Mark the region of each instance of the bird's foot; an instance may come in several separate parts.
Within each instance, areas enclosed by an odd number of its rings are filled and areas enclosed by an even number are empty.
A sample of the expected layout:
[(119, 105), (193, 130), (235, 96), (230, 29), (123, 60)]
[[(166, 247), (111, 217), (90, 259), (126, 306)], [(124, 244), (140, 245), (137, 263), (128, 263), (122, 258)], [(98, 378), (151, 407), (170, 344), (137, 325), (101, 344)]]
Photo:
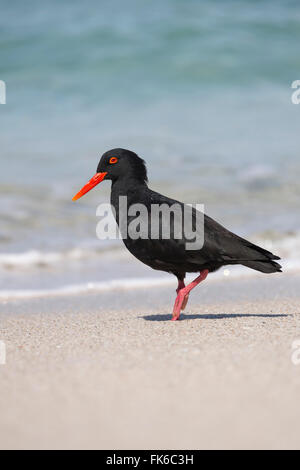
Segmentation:
[(172, 321), (176, 321), (179, 320), (181, 311), (182, 310), (184, 309), (187, 303), (189, 294), (186, 292), (185, 288), (181, 288), (183, 289), (180, 289), (176, 298), (173, 310)]
[(201, 282), (205, 280), (210, 271), (207, 270), (203, 270), (198, 277), (187, 286), (185, 286), (183, 281), (180, 280), (178, 284), (177, 292), (177, 296), (175, 302), (173, 310), (172, 321), (177, 321), (180, 317), (181, 310), (184, 310), (187, 304), (189, 296), (190, 291), (195, 287)]

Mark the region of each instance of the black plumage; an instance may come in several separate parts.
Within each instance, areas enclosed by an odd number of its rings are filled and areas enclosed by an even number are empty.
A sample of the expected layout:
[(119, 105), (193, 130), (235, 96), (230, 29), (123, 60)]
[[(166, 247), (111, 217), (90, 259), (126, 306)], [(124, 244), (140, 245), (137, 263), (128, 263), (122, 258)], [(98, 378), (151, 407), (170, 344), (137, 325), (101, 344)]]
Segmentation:
[[(190, 290), (207, 276), (208, 272), (214, 272), (223, 266), (239, 264), (264, 273), (270, 273), (281, 272), (281, 267), (277, 262), (280, 258), (268, 251), (234, 234), (208, 216), (204, 214), (204, 240), (203, 247), (198, 250), (192, 250), (186, 249), (186, 244), (189, 240), (183, 235), (179, 240), (174, 237), (174, 225), (177, 217), (174, 216), (169, 239), (150, 239), (152, 234), (148, 233), (148, 238), (133, 239), (129, 236), (123, 240), (125, 245), (134, 256), (147, 265), (155, 269), (172, 273), (178, 278), (179, 285), (177, 291), (178, 295), (174, 306), (173, 319), (179, 318), (180, 310), (185, 307)], [(134, 204), (143, 204), (148, 209), (149, 225), (151, 229), (151, 222), (150, 215), (153, 204), (164, 204), (169, 207), (178, 204), (184, 210), (184, 204), (155, 192), (148, 188), (145, 162), (133, 152), (122, 149), (114, 149), (105, 153), (100, 160), (97, 170), (97, 175), (106, 175), (102, 178), (112, 180), (111, 197), (111, 203), (115, 210), (116, 219), (122, 234), (135, 216), (128, 217), (125, 226), (123, 219), (125, 215), (120, 210), (119, 204), (120, 196), (126, 196), (128, 208)], [(203, 273), (191, 285), (185, 286), (183, 281), (187, 272)], [(203, 231), (203, 224), (197, 224), (196, 209), (189, 209), (192, 213), (192, 228), (196, 231)], [(164, 217), (160, 216), (159, 227), (163, 221)]]

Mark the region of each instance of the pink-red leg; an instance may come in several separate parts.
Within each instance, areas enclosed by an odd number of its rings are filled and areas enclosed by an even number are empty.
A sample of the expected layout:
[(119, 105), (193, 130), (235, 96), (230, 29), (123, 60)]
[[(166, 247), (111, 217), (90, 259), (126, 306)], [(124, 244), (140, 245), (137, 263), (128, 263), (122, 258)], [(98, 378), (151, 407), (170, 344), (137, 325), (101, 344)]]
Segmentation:
[(177, 294), (176, 301), (175, 299), (174, 309), (176, 308), (179, 300), (179, 294), (182, 289), (185, 288), (185, 284), (183, 280), (178, 280), (178, 286), (176, 290)]
[(181, 310), (184, 310), (185, 309), (189, 299), (189, 294), (186, 294), (183, 301), (181, 306)]
[[(177, 294), (177, 297), (179, 300), (178, 296), (179, 292), (184, 288), (185, 288), (185, 284), (183, 280), (178, 280), (178, 286), (176, 290)], [(189, 294), (188, 293), (185, 297), (183, 302), (181, 306), (181, 310), (184, 310), (187, 304), (189, 296)]]
[(185, 287), (183, 281), (179, 281), (177, 291), (177, 298), (176, 298), (173, 310), (172, 321), (175, 321), (179, 319), (181, 310), (183, 310), (185, 307), (187, 303), (190, 291), (195, 287), (201, 282), (205, 280), (209, 272), (208, 270), (204, 270), (196, 279), (186, 286)]

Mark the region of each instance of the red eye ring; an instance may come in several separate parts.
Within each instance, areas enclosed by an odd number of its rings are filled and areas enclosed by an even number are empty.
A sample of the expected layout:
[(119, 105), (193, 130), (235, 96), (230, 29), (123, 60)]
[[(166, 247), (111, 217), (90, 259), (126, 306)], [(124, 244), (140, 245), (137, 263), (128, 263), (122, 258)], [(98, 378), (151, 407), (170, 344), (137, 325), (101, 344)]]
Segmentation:
[(118, 158), (116, 157), (111, 157), (109, 161), (110, 164), (114, 164), (118, 162)]

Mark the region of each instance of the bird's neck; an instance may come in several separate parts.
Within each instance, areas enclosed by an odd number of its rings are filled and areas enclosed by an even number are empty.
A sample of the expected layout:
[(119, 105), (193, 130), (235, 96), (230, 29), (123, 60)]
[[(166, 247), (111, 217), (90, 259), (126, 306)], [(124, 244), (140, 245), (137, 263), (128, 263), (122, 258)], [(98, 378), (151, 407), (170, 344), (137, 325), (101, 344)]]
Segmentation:
[(116, 216), (117, 222), (119, 222), (119, 214), (121, 209), (124, 205), (124, 197), (125, 197), (127, 209), (133, 204), (141, 202), (143, 198), (142, 195), (149, 190), (148, 189), (147, 183), (136, 178), (127, 176), (125, 180), (119, 179), (112, 182), (111, 193), (111, 205), (114, 207)]
[(112, 182), (111, 194), (115, 197), (118, 196), (126, 196), (128, 197), (133, 194), (144, 190), (148, 187), (146, 182), (142, 181), (138, 178), (133, 175), (128, 175), (125, 179), (120, 178)]

